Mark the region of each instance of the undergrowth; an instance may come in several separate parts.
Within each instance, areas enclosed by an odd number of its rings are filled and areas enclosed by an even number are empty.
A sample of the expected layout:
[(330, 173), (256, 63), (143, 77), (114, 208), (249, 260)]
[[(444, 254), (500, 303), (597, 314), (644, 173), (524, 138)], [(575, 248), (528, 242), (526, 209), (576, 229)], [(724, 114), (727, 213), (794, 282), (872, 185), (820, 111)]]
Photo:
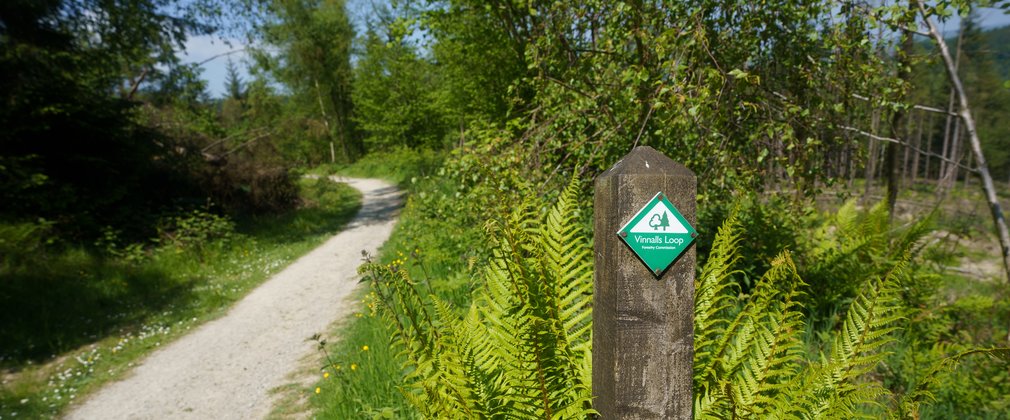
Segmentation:
[[(947, 418), (965, 413), (972, 418), (1003, 418), (1010, 409), (1005, 338), (1010, 311), (1004, 285), (961, 284), (953, 297), (949, 289), (964, 279), (937, 274), (937, 217), (910, 222), (891, 221), (882, 205), (862, 210), (852, 201), (829, 213), (790, 209), (792, 201), (741, 197), (734, 206), (702, 216), (711, 227), (698, 252), (705, 253), (697, 284), (695, 408), (696, 417)], [(564, 228), (545, 235), (549, 200), (576, 207), (570, 196), (539, 193), (508, 167), (509, 155), (503, 152), (497, 168), (481, 170), (479, 157), (453, 156), (435, 176), (410, 182), (412, 194), (391, 242), (362, 268), (371, 288), (362, 297), (361, 311), (349, 325), (333, 334), (346, 338), (325, 347), (330, 361), (323, 363), (319, 382), (309, 391), (320, 418), (515, 417), (519, 418), (580, 417), (592, 411), (587, 398), (588, 349), (572, 351), (573, 340), (556, 327), (571, 319), (578, 326), (591, 316), (588, 307), (557, 318), (541, 311), (564, 294), (549, 292), (553, 284), (546, 244), (561, 231), (587, 231), (588, 213), (564, 220)], [(347, 363), (370, 363), (366, 374), (351, 374)], [(566, 270), (583, 264), (583, 256), (569, 259)]]
[(0, 263), (0, 365), (3, 369), (3, 386), (0, 392), (0, 417), (51, 417), (101, 384), (122, 374), (139, 358), (203, 322), (222, 314), (224, 309), (266, 279), (337, 231), (354, 215), (360, 205), (360, 193), (346, 185), (322, 180), (301, 180), (302, 208), (276, 216), (259, 216), (233, 221), (203, 210), (186, 212), (165, 219), (160, 236), (147, 244), (120, 244), (112, 231), (97, 246), (27, 247), (31, 254), (5, 252)]
[(318, 175), (332, 175), (369, 178), (380, 178), (405, 187), (409, 188), (409, 182), (413, 179), (417, 179), (432, 175), (441, 167), (445, 153), (426, 149), (412, 149), (404, 147), (398, 147), (387, 151), (370, 153), (350, 164), (324, 164), (308, 170), (308, 173)]

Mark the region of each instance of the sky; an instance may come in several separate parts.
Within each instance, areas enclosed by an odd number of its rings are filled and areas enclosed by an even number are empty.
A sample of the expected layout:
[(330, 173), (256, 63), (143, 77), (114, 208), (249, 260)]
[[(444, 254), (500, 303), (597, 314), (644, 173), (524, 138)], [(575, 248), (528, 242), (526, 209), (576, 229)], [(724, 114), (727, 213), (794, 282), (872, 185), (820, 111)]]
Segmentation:
[[(208, 61), (201, 66), (203, 70), (202, 78), (208, 82), (208, 89), (212, 97), (219, 98), (223, 96), (225, 91), (226, 69), (229, 57), (236, 64), (243, 80), (248, 81), (249, 77), (247, 69), (249, 62), (249, 57), (243, 50), (246, 46), (240, 42), (232, 40), (230, 46), (215, 36), (199, 36), (188, 39), (185, 50), (179, 54), (184, 63), (199, 63)], [(981, 8), (978, 12), (982, 26), (986, 28), (993, 28), (1010, 25), (1010, 16), (998, 9)], [(367, 0), (353, 0), (348, 2), (351, 20), (360, 34), (364, 31), (365, 23), (365, 17), (370, 11), (371, 3)], [(955, 15), (940, 26), (941, 31), (949, 35), (956, 33), (961, 19)], [(225, 56), (218, 55), (234, 52)]]
[[(995, 28), (1010, 25), (1010, 15), (1005, 14), (1003, 10), (991, 8), (979, 8), (977, 12), (980, 19), (981, 24), (983, 28)], [(955, 35), (960, 23), (960, 18), (956, 15), (939, 25), (942, 32), (948, 35)]]
[(200, 36), (189, 38), (185, 45), (185, 51), (179, 55), (183, 63), (198, 63), (205, 62), (201, 67), (203, 71), (201, 75), (204, 80), (208, 82), (208, 90), (212, 97), (219, 98), (224, 95), (227, 63), (230, 58), (234, 62), (243, 80), (248, 82), (249, 78), (248, 68), (249, 62), (248, 54), (244, 51), (245, 45), (233, 40), (230, 46), (215, 36)]
[[(230, 58), (235, 64), (243, 81), (250, 81), (248, 67), (251, 63), (248, 55), (244, 50), (245, 44), (237, 40), (229, 40), (230, 46), (215, 35), (190, 37), (185, 44), (185, 49), (178, 54), (183, 63), (202, 63), (202, 78), (208, 82), (208, 91), (213, 98), (222, 98), (226, 91), (225, 86), (227, 62)], [(365, 31), (367, 17), (371, 15), (372, 7), (386, 5), (388, 0), (348, 0), (347, 5), (349, 12), (349, 18), (358, 34)]]

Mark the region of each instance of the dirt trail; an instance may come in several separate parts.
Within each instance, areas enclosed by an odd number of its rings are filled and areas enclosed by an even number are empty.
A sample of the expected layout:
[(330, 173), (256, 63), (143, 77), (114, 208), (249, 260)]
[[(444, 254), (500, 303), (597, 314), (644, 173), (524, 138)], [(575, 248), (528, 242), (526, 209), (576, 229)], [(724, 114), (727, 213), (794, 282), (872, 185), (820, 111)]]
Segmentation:
[(349, 298), (357, 284), (356, 269), (362, 260), (362, 249), (374, 254), (390, 234), (401, 206), (401, 194), (395, 187), (382, 181), (367, 179), (339, 179), (362, 191), (364, 196), (362, 208), (344, 230), (264, 283), (239, 302), (223, 317), (207, 323), (188, 335), (153, 353), (134, 369), (131, 376), (105, 387), (67, 415), (71, 419), (153, 419), (176, 418), (212, 419), (243, 419), (262, 418), (268, 415), (274, 401), (269, 390), (289, 382), (284, 379), (299, 366), (299, 360), (316, 351), (314, 341), (305, 341), (315, 333), (324, 333), (328, 325), (351, 312), (353, 303)]

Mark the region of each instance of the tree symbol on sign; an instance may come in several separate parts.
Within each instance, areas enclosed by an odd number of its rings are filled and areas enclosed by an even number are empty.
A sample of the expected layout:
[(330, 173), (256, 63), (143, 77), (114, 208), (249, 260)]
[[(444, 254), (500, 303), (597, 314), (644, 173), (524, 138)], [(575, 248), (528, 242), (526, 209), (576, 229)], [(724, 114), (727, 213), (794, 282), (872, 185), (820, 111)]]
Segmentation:
[(667, 214), (665, 211), (661, 214), (655, 214), (650, 218), (649, 225), (651, 227), (655, 230), (659, 230), (661, 226), (665, 232), (666, 227), (670, 226)]

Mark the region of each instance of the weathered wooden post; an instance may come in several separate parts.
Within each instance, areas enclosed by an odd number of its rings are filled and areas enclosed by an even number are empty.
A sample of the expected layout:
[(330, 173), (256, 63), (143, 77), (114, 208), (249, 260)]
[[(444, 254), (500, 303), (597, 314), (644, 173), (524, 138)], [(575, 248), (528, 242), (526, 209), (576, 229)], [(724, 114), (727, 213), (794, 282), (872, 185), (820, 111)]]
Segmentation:
[(596, 179), (594, 211), (595, 247), (595, 282), (593, 320), (593, 405), (603, 419), (687, 419), (692, 417), (693, 318), (696, 256), (692, 243), (697, 234), (692, 226), (696, 223), (696, 177), (692, 171), (650, 147), (638, 147)]

